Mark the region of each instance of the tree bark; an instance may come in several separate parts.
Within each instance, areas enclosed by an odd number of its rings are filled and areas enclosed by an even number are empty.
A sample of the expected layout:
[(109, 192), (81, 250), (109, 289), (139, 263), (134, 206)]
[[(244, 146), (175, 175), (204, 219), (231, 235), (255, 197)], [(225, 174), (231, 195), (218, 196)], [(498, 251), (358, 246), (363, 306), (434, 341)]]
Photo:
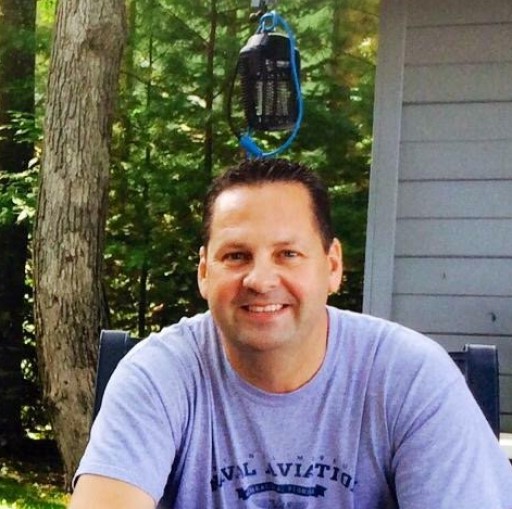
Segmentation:
[(109, 176), (109, 160), (113, 113), (126, 30), (124, 0), (61, 0), (58, 6), (50, 68), (44, 132), (45, 143), (39, 190), (34, 243), (35, 297), (35, 317), (38, 357), (44, 395), (68, 482), (75, 470), (87, 441), (93, 401), (98, 335), (102, 321), (102, 265)]
[(213, 171), (214, 132), (213, 129), (213, 108), (215, 88), (214, 62), (215, 58), (215, 50), (217, 31), (218, 13), (216, 0), (210, 0), (210, 30), (208, 40), (206, 44), (206, 80), (205, 101), (206, 105), (205, 109), (206, 113), (204, 149), (204, 161), (205, 175), (210, 182)]
[[(23, 336), (23, 322), (25, 315), (25, 268), (27, 257), (28, 230), (26, 224), (17, 224), (14, 219), (5, 224), (0, 225), (0, 386), (4, 388), (0, 393), (0, 447), (16, 449), (24, 434), (21, 418), (21, 408), (24, 395), (24, 383), (21, 367), (24, 347)], [(0, 138), (0, 172), (7, 174), (19, 173), (26, 170), (33, 153), (33, 143), (29, 141), (20, 142), (15, 135), (16, 127), (12, 122), (12, 112), (30, 116), (34, 114), (35, 31), (36, 9), (36, 0), (0, 0), (0, 124), (3, 128)], [(9, 188), (2, 188), (0, 192), (9, 192)]]

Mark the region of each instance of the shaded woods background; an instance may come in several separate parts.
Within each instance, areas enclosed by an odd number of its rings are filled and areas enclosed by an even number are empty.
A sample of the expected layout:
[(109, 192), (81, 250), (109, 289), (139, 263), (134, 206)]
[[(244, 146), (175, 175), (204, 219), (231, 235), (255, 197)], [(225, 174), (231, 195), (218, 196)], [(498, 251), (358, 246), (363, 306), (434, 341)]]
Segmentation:
[[(111, 152), (111, 175), (104, 261), (103, 291), (108, 327), (129, 330), (137, 337), (206, 308), (197, 291), (195, 273), (199, 240), (200, 202), (213, 175), (242, 156), (226, 120), (227, 93), (240, 48), (257, 27), (249, 22), (249, 0), (126, 0), (129, 38), (124, 52)], [(37, 370), (33, 316), (33, 277), (31, 253), (38, 173), (43, 146), (42, 128), (56, 0), (0, 0), (0, 227), (0, 448), (20, 451), (30, 439), (30, 451), (35, 452), (33, 439), (52, 439), (52, 432), (41, 401)], [(294, 29), (301, 54), (305, 117), (299, 136), (286, 155), (314, 166), (330, 186), (337, 235), (344, 241), (346, 275), (341, 292), (332, 297), (332, 304), (359, 311), (361, 306), (364, 241), (370, 156), (377, 22), (377, 0), (282, 1), (277, 8)], [(258, 140), (268, 147), (278, 146), (281, 135), (268, 135)]]

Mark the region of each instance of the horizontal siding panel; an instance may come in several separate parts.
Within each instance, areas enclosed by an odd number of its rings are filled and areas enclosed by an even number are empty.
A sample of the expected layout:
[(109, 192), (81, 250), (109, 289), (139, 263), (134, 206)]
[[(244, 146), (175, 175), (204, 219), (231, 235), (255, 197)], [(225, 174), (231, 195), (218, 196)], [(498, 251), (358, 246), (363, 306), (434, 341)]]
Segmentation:
[(423, 0), (409, 0), (408, 7), (408, 25), (411, 26), (467, 24), (501, 22), (512, 21), (512, 3), (508, 0), (431, 0), (427, 1)]
[(400, 179), (426, 180), (433, 179), (489, 179), (512, 178), (512, 143), (509, 139), (500, 141), (460, 142), (447, 142), (443, 141), (429, 142), (406, 142), (401, 144), (400, 151)]
[(490, 219), (474, 220), (442, 220), (402, 219), (397, 221), (395, 256), (438, 256), (481, 257), (510, 257), (512, 252), (512, 220), (494, 220)]
[(512, 178), (508, 181), (489, 181), (459, 182), (455, 181), (445, 182), (404, 182), (400, 183), (398, 194), (398, 218), (430, 218), (434, 217), (451, 218), (512, 218)]
[(490, 24), (459, 26), (454, 25), (434, 27), (408, 28), (406, 38), (405, 63), (414, 65), (437, 64), (477, 63), (488, 62), (510, 62), (512, 58), (512, 23), (507, 24)]
[(404, 79), (404, 93), (403, 100), (407, 103), (448, 102), (481, 101), (503, 101), (512, 100), (512, 63), (491, 63), (487, 64), (442, 65), (426, 66), (409, 66), (405, 68)]
[(402, 128), (401, 132), (403, 141), (475, 141), (512, 139), (512, 102), (510, 103), (483, 103), (404, 105), (403, 109)]
[(500, 336), (510, 335), (512, 330), (512, 298), (486, 297), (452, 297), (396, 295), (393, 300), (393, 320), (429, 335), (440, 334), (486, 334)]
[[(506, 297), (512, 297), (512, 253), (510, 258), (506, 259), (434, 258), (399, 258), (395, 259), (394, 280), (394, 292), (398, 294), (433, 295), (499, 296)], [(512, 339), (510, 347), (512, 351)]]

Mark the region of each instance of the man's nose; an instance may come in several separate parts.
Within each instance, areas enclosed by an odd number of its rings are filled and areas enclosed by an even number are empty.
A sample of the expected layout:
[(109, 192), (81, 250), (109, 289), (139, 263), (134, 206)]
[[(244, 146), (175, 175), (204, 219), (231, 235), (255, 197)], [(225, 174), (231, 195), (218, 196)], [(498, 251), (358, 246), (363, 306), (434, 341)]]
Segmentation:
[(243, 279), (243, 284), (244, 288), (249, 289), (260, 294), (266, 293), (276, 288), (279, 282), (279, 276), (277, 272), (275, 264), (270, 261), (259, 260), (254, 260), (248, 272)]

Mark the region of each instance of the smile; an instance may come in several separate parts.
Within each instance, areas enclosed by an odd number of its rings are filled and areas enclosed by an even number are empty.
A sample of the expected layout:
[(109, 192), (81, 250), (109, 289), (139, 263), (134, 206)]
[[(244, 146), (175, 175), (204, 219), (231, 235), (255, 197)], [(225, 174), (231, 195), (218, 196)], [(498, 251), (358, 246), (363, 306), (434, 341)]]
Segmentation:
[(262, 306), (256, 305), (252, 305), (244, 306), (245, 309), (251, 312), (256, 313), (273, 313), (277, 312), (281, 310), (285, 307), (283, 304), (270, 304), (268, 305)]

